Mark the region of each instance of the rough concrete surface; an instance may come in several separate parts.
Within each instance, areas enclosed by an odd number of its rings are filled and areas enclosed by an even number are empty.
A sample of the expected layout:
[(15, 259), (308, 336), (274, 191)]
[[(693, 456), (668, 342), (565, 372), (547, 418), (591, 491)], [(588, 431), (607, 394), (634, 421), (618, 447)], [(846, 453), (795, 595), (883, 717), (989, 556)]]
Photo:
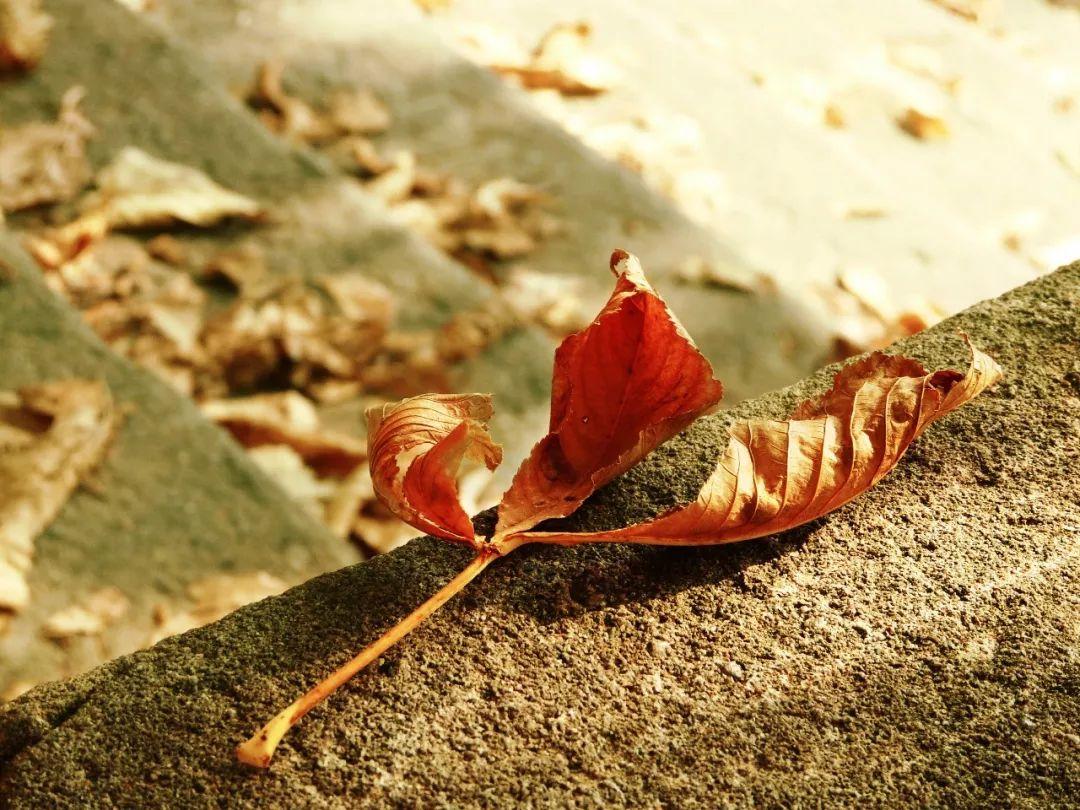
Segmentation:
[[(165, 807), (544, 806), (828, 806), (1073, 807), (1080, 788), (1080, 667), (1077, 582), (1080, 570), (1080, 263), (961, 314), (895, 347), (937, 368), (966, 363), (960, 328), (1000, 361), (1007, 375), (995, 388), (927, 430), (894, 472), (869, 493), (824, 519), (768, 540), (702, 550), (604, 547), (524, 550), (496, 564), (431, 621), (304, 720), (285, 741), (269, 772), (252, 772), (234, 762), (231, 749), (273, 713), (415, 605), (465, 563), (467, 552), (423, 538), (390, 555), (321, 578), (72, 681), (40, 687), (0, 712), (0, 803), (9, 808), (139, 804)], [(702, 421), (595, 496), (571, 522), (584, 529), (620, 525), (691, 497), (717, 455), (731, 417), (785, 416), (794, 402), (828, 386), (829, 369), (803, 382)]]
[[(73, 376), (105, 380), (126, 416), (103, 464), (86, 487), (76, 492), (49, 528), (36, 541), (36, 554), (29, 578), (31, 602), (0, 635), (0, 694), (15, 684), (71, 676), (114, 656), (143, 647), (154, 629), (154, 606), (163, 603), (177, 611), (187, 604), (186, 586), (215, 574), (245, 574), (263, 571), (291, 583), (357, 559), (349, 547), (291, 504), (224, 433), (207, 422), (192, 403), (152, 375), (115, 356), (81, 322), (80, 318), (45, 287), (39, 272), (10, 235), (0, 232), (0, 269), (11, 277), (0, 276), (0, 390)], [(126, 614), (99, 636), (71, 638), (63, 646), (40, 636), (43, 620), (104, 587), (118, 587), (132, 603)]]

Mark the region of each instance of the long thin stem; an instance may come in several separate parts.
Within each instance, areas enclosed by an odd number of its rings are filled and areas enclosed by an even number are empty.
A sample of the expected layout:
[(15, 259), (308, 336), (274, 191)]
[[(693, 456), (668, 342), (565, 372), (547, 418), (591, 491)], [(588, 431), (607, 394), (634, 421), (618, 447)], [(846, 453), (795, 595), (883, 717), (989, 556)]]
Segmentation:
[(236, 748), (237, 758), (242, 762), (260, 768), (267, 768), (277, 746), (291, 727), (337, 689), (418, 626), (482, 572), (499, 554), (484, 550), (480, 552), (467, 566), (440, 590), (365, 649), (273, 718), (258, 733)]

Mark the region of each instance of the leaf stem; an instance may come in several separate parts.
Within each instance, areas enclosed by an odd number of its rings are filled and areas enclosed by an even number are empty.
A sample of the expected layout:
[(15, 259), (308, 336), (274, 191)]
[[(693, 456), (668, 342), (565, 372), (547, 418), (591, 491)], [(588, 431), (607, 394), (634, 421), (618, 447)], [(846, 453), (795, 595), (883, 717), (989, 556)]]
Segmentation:
[(236, 749), (236, 756), (241, 762), (260, 768), (267, 768), (277, 746), (291, 727), (337, 689), (408, 634), (466, 586), (500, 555), (493, 550), (484, 549), (458, 574), (435, 594), (357, 655), (270, 720), (262, 729)]

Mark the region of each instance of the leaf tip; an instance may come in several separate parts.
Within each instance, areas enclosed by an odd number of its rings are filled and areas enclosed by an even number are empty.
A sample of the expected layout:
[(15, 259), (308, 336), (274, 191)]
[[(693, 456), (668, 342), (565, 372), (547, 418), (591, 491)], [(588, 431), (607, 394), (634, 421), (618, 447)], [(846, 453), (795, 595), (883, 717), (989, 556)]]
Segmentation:
[(609, 262), (611, 270), (617, 273), (617, 266), (621, 263), (626, 261), (632, 256), (627, 251), (617, 248), (611, 254)]

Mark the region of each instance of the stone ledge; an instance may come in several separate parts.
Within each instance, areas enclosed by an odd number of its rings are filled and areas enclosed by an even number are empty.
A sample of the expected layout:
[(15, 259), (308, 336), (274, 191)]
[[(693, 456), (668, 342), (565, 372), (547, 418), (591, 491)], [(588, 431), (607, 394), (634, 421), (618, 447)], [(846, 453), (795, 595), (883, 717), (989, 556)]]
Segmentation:
[[(158, 806), (542, 805), (627, 806), (1013, 805), (1066, 807), (1080, 790), (1080, 665), (1077, 661), (1080, 554), (1080, 263), (984, 303), (897, 347), (935, 367), (965, 362), (959, 329), (999, 360), (1008, 377), (992, 391), (929, 429), (895, 471), (872, 492), (820, 521), (768, 540), (703, 550), (604, 547), (526, 550), (497, 564), (433, 620), (311, 715), (286, 739), (269, 773), (253, 773), (234, 762), (231, 749), (266, 718), (413, 606), (464, 563), (466, 552), (423, 538), (388, 556), (328, 575), (70, 682), (45, 686), (0, 711), (0, 793), (10, 808), (138, 802)], [(694, 493), (733, 416), (784, 416), (793, 402), (827, 386), (829, 369), (803, 382), (700, 422), (594, 498), (574, 521), (590, 529), (644, 516)]]

